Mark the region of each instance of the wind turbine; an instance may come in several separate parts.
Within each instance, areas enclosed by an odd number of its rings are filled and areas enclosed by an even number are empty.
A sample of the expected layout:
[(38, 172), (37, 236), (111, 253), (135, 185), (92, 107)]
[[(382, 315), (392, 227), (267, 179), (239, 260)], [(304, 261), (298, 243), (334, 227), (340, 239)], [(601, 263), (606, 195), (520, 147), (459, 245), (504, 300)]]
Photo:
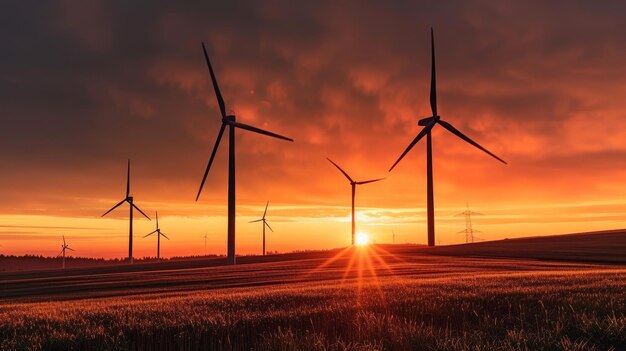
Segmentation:
[(351, 215), (352, 219), (351, 236), (351, 244), (355, 246), (355, 198), (356, 186), (379, 181), (386, 178), (381, 178), (372, 180), (362, 181), (355, 181), (342, 169), (334, 162), (328, 158), (326, 159), (335, 166), (349, 181), (351, 185), (352, 193), (352, 198)]
[(163, 233), (162, 233), (159, 227), (158, 216), (158, 211), (154, 211), (156, 212), (156, 230), (144, 236), (144, 238), (152, 235), (156, 233), (157, 235), (157, 260), (160, 260), (160, 237), (162, 236), (166, 238), (167, 240), (171, 240)]
[(268, 201), (263, 215), (262, 218), (257, 220), (251, 221), (249, 223), (261, 222), (262, 220), (263, 224), (263, 256), (267, 255), (266, 254), (266, 249), (265, 251), (266, 245), (266, 234), (265, 229), (266, 225), (273, 233), (273, 230), (267, 222), (266, 219), (267, 210), (269, 203), (269, 201)]
[(203, 238), (204, 238), (205, 254), (205, 255), (207, 254), (206, 250), (207, 246), (207, 241), (208, 237), (206, 232), (204, 236)]
[(432, 144), (431, 131), (437, 123), (453, 134), (488, 154), (502, 163), (506, 164), (506, 162), (477, 143), (462, 133), (450, 124), (442, 120), (437, 110), (436, 85), (435, 55), (434, 38), (433, 30), (431, 27), (431, 56), (432, 60), (431, 73), (430, 104), (432, 116), (420, 120), (417, 124), (424, 127), (418, 134), (389, 170), (390, 172), (419, 140), (426, 136), (427, 150), (427, 212), (428, 234), (428, 246), (435, 246), (434, 209), (434, 196), (432, 154)]
[(222, 117), (221, 127), (219, 132), (199, 189), (196, 200), (198, 200), (222, 137), (227, 126), (229, 127), (229, 163), (228, 186), (228, 223), (227, 264), (236, 264), (235, 255), (235, 128), (238, 128), (269, 136), (293, 142), (293, 139), (289, 138), (245, 124), (237, 122), (235, 115), (226, 115), (226, 111), (225, 104), (220, 92), (217, 81), (208, 56), (204, 43), (202, 43), (202, 47)]
[(133, 263), (133, 256), (132, 252), (133, 246), (133, 209), (135, 209), (141, 213), (145, 217), (150, 220), (152, 220), (133, 203), (133, 196), (130, 196), (130, 158), (128, 161), (127, 176), (127, 180), (126, 197), (121, 201), (101, 216), (103, 217), (115, 209), (120, 206), (125, 202), (128, 202), (130, 206), (129, 223), (129, 252), (128, 257), (131, 264)]
[(64, 236), (63, 237), (63, 241), (62, 248), (61, 252), (57, 255), (57, 258), (62, 255), (62, 269), (65, 269), (65, 260), (66, 250), (76, 251), (69, 247), (69, 244), (66, 243)]

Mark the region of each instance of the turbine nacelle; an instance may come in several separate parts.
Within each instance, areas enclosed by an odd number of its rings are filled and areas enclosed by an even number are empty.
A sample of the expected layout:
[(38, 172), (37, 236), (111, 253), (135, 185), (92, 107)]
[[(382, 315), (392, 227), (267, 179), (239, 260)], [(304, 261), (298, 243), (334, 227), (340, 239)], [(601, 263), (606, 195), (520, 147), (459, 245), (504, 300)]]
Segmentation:
[(436, 123), (440, 118), (440, 116), (436, 115), (438, 116), (432, 116), (424, 118), (418, 121), (418, 125), (423, 126), (428, 126), (428, 125)]
[(228, 115), (222, 118), (222, 122), (225, 124), (231, 124), (231, 122), (236, 122), (236, 116), (234, 115)]

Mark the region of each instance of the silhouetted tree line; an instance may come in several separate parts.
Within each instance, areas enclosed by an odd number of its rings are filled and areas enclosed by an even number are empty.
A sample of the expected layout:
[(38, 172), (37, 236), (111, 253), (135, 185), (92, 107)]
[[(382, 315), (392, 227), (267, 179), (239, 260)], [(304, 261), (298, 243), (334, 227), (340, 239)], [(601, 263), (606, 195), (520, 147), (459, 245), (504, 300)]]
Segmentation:
[[(61, 268), (61, 257), (49, 257), (41, 255), (33, 255), (29, 254), (21, 256), (0, 254), (0, 272), (18, 271), (27, 270), (48, 270)], [(123, 259), (115, 258), (108, 259), (104, 258), (73, 257), (66, 257), (66, 268), (76, 268), (125, 264), (129, 261), (125, 258)], [(189, 260), (214, 257), (223, 257), (224, 255), (210, 254), (212, 255), (178, 256), (157, 260), (157, 257), (151, 257), (135, 258), (135, 263), (165, 262), (172, 261)]]

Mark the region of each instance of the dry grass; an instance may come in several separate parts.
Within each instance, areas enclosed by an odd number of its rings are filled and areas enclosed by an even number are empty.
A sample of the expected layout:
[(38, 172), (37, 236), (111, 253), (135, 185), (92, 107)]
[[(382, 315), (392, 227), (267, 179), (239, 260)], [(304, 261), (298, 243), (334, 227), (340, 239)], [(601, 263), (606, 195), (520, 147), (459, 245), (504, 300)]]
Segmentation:
[(626, 264), (626, 229), (597, 232), (522, 238), (481, 242), (470, 244), (443, 246), (424, 251), (429, 253), (448, 256), (457, 255), (462, 256), (523, 258), (532, 259), (586, 262), (618, 263)]
[[(224, 349), (245, 350), (620, 350), (626, 348), (626, 269), (616, 266), (495, 259), (474, 259), (418, 255), (401, 251), (391, 254), (372, 249), (368, 251), (347, 251), (338, 259), (329, 263), (328, 258), (306, 258), (292, 261), (169, 271), (79, 275), (74, 277), (36, 277), (8, 280), (12, 297), (0, 300), (0, 350), (188, 350)], [(41, 286), (41, 292), (35, 297), (26, 297), (33, 286)], [(57, 292), (65, 285), (70, 294)], [(110, 287), (110, 280), (123, 286)]]

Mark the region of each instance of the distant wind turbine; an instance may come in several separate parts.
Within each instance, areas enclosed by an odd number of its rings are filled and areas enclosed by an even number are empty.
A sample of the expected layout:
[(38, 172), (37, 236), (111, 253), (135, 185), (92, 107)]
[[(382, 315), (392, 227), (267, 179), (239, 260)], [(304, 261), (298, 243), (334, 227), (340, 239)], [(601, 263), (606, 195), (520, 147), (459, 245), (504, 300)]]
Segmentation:
[(351, 244), (355, 246), (355, 198), (356, 186), (379, 181), (380, 181), (386, 178), (382, 178), (364, 181), (356, 181), (352, 179), (349, 175), (334, 162), (328, 158), (326, 159), (335, 166), (349, 181), (351, 185), (352, 193), (352, 197), (351, 195), (352, 200), (351, 213), (352, 220), (351, 235)]
[(163, 233), (162, 233), (159, 227), (158, 216), (158, 211), (155, 211), (156, 217), (156, 230), (144, 236), (144, 238), (152, 235), (155, 234), (157, 235), (157, 260), (160, 260), (160, 237), (162, 236), (166, 238), (167, 240), (171, 240)]
[(228, 223), (227, 264), (236, 264), (235, 253), (235, 128), (238, 128), (269, 136), (293, 142), (293, 139), (289, 138), (245, 124), (237, 122), (235, 115), (226, 115), (226, 111), (225, 104), (220, 92), (217, 81), (208, 56), (204, 43), (202, 43), (202, 47), (222, 117), (222, 124), (201, 183), (196, 199), (198, 200), (222, 137), (227, 125), (229, 128), (229, 164), (228, 187)]
[(207, 247), (207, 241), (208, 237), (206, 232), (203, 238), (204, 238), (205, 256), (207, 253), (206, 251)]
[(432, 60), (430, 98), (430, 103), (432, 116), (420, 120), (418, 124), (424, 127), (388, 171), (391, 171), (419, 140), (426, 136), (427, 150), (427, 212), (428, 234), (428, 246), (435, 246), (434, 200), (434, 194), (432, 156), (432, 144), (431, 131), (437, 123), (455, 135), (472, 145), (483, 151), (499, 161), (506, 164), (506, 162), (478, 144), (447, 122), (443, 121), (437, 112), (436, 83), (435, 55), (434, 38), (433, 30), (431, 27), (431, 56)]
[(68, 246), (70, 245), (66, 243), (64, 236), (63, 237), (63, 241), (62, 248), (61, 252), (57, 255), (57, 259), (60, 256), (62, 256), (62, 269), (65, 269), (65, 264), (66, 250), (76, 251)]
[(266, 220), (266, 216), (269, 203), (269, 200), (266, 205), (265, 210), (261, 219), (251, 221), (248, 223), (263, 222), (263, 227), (262, 231), (263, 235), (263, 256), (267, 255), (266, 254), (266, 233), (265, 229), (266, 225), (273, 233), (273, 230), (267, 222)]
[(130, 158), (128, 161), (127, 176), (127, 180), (126, 197), (101, 216), (103, 217), (115, 209), (120, 206), (125, 202), (128, 202), (130, 206), (129, 223), (129, 251), (128, 258), (130, 263), (133, 264), (133, 209), (135, 209), (141, 213), (145, 217), (150, 220), (152, 220), (133, 203), (133, 196), (130, 196)]

